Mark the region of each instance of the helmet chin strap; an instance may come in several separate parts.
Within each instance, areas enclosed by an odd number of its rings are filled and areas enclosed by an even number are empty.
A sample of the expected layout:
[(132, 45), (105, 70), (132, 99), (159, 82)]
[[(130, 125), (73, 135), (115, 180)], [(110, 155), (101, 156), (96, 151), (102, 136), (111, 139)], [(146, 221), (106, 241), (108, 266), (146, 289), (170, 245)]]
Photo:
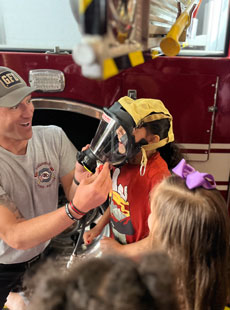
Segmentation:
[(156, 150), (157, 149), (164, 146), (165, 145), (170, 142), (168, 137), (164, 139), (163, 139), (158, 142), (144, 145), (141, 148), (142, 153), (142, 157), (140, 167), (140, 174), (142, 177), (145, 173), (148, 159), (147, 156), (146, 151)]
[(141, 148), (142, 153), (142, 157), (140, 167), (140, 175), (143, 176), (144, 176), (146, 170), (147, 162), (148, 159), (147, 158), (146, 149), (145, 151), (144, 147)]

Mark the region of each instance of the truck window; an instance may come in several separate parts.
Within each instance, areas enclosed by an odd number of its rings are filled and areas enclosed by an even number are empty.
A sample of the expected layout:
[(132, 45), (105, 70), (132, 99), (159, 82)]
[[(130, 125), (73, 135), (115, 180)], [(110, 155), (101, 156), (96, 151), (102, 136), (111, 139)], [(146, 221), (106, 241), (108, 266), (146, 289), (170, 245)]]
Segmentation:
[(187, 34), (187, 39), (184, 47), (179, 54), (184, 55), (192, 55), (204, 56), (213, 55), (211, 56), (219, 55), (223, 55), (228, 46), (227, 33), (227, 29), (229, 29), (229, 0), (202, 0), (196, 14), (196, 10), (194, 15), (195, 15), (189, 28)]
[[(48, 1), (46, 0), (17, 0), (13, 1), (5, 0), (0, 0), (0, 49), (5, 50), (42, 51), (53, 50), (56, 46), (63, 50), (71, 51), (75, 44), (79, 43), (81, 36), (76, 20), (74, 19), (69, 1), (57, 0)], [(187, 36), (180, 53), (181, 55), (196, 56), (207, 56), (224, 55), (228, 43), (227, 36), (227, 29), (229, 29), (229, 0), (201, 0), (198, 8), (193, 15), (192, 22), (187, 32)]]
[(80, 39), (80, 34), (77, 23), (74, 18), (68, 1), (58, 0), (46, 1), (48, 0), (18, 0), (14, 1), (4, 0), (0, 0), (0, 50), (29, 50), (42, 51), (53, 50), (56, 46), (63, 50), (71, 51), (73, 47)]

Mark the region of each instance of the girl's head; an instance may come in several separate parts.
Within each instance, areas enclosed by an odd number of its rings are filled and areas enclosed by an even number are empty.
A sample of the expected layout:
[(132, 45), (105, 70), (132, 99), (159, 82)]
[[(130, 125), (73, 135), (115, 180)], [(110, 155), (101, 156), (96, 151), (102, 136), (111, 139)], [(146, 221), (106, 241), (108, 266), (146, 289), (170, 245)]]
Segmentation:
[[(129, 115), (131, 117), (134, 130), (134, 132), (140, 128), (146, 128), (147, 134), (158, 135), (159, 141), (155, 141), (152, 149), (156, 149), (170, 142), (174, 141), (174, 137), (172, 125), (172, 117), (170, 113), (164, 105), (162, 101), (160, 100), (148, 98), (143, 98), (135, 100), (126, 96), (119, 99), (118, 101), (124, 111), (126, 111)], [(151, 122), (151, 126), (146, 127), (146, 124), (150, 124)], [(147, 150), (151, 149), (149, 147), (148, 146)], [(148, 144), (148, 140), (146, 144)]]
[(177, 272), (180, 289), (187, 305), (187, 309), (208, 309), (212, 302), (215, 305), (223, 305), (226, 298), (228, 249), (229, 245), (229, 221), (227, 209), (225, 201), (219, 192), (215, 189), (206, 189), (201, 186), (189, 189), (186, 180), (177, 175), (173, 175), (166, 179), (159, 185), (154, 190), (151, 194), (151, 214), (149, 220), (151, 242), (153, 247), (162, 246), (172, 258)]
[[(144, 172), (147, 162), (147, 157), (149, 157), (158, 149), (170, 168), (176, 165), (181, 158), (181, 155), (178, 160), (179, 149), (175, 147), (173, 130), (172, 117), (170, 113), (161, 101), (156, 99), (144, 98), (134, 100), (126, 96), (119, 99), (118, 103), (123, 111), (131, 117), (130, 123), (132, 123), (132, 136), (134, 136), (135, 150), (132, 157), (128, 157), (133, 159), (137, 153), (136, 151), (141, 149), (142, 153), (141, 165)], [(140, 157), (140, 152), (137, 157)]]

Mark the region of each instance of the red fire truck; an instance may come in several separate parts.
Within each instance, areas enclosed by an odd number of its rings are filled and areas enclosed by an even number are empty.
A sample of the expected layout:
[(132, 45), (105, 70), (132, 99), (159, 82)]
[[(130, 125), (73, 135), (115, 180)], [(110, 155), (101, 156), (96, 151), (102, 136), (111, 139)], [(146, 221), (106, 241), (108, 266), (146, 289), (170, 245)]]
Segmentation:
[[(47, 1), (24, 0), (16, 2), (1, 0), (0, 5), (0, 65), (10, 67), (20, 74), (29, 84), (40, 86), (41, 91), (33, 94), (35, 109), (34, 124), (56, 124), (62, 127), (73, 142), (79, 148), (91, 141), (97, 127), (103, 107), (108, 107), (122, 96), (128, 95), (137, 98), (147, 97), (161, 99), (174, 117), (174, 131), (177, 142), (185, 156), (193, 166), (202, 171), (212, 173), (215, 177), (218, 188), (229, 202), (230, 198), (230, 44), (229, 0), (210, 0), (196, 1), (192, 11), (190, 6), (190, 22), (186, 24), (185, 38), (180, 42), (178, 55), (168, 56), (160, 48), (160, 41), (170, 29), (176, 17), (186, 11), (186, 1), (148, 1), (148, 10), (138, 2), (139, 6), (135, 7), (136, 1), (125, 1), (128, 5), (125, 9), (121, 6), (122, 1), (89, 1), (87, 6), (77, 10), (75, 6), (77, 1), (64, 2), (59, 0)], [(101, 61), (112, 61), (111, 71), (101, 68)], [(141, 50), (142, 61), (136, 61), (135, 54)], [(124, 10), (128, 9), (128, 22), (124, 17)], [(142, 26), (148, 21), (147, 30)], [(116, 44), (112, 41), (111, 36), (115, 36)], [(96, 21), (89, 16), (97, 16)]]

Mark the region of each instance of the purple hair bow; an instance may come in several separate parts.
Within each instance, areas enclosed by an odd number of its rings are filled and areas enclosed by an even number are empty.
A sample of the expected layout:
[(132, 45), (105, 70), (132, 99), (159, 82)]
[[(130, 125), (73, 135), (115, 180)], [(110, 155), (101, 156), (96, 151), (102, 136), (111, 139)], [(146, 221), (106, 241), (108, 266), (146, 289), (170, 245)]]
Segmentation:
[(183, 179), (184, 179), (186, 184), (189, 189), (193, 189), (201, 186), (206, 189), (212, 189), (216, 188), (216, 184), (214, 178), (211, 174), (206, 173), (202, 173), (198, 171), (196, 171), (193, 167), (186, 163), (186, 162), (183, 158), (176, 167), (172, 169), (173, 173), (179, 176)]

